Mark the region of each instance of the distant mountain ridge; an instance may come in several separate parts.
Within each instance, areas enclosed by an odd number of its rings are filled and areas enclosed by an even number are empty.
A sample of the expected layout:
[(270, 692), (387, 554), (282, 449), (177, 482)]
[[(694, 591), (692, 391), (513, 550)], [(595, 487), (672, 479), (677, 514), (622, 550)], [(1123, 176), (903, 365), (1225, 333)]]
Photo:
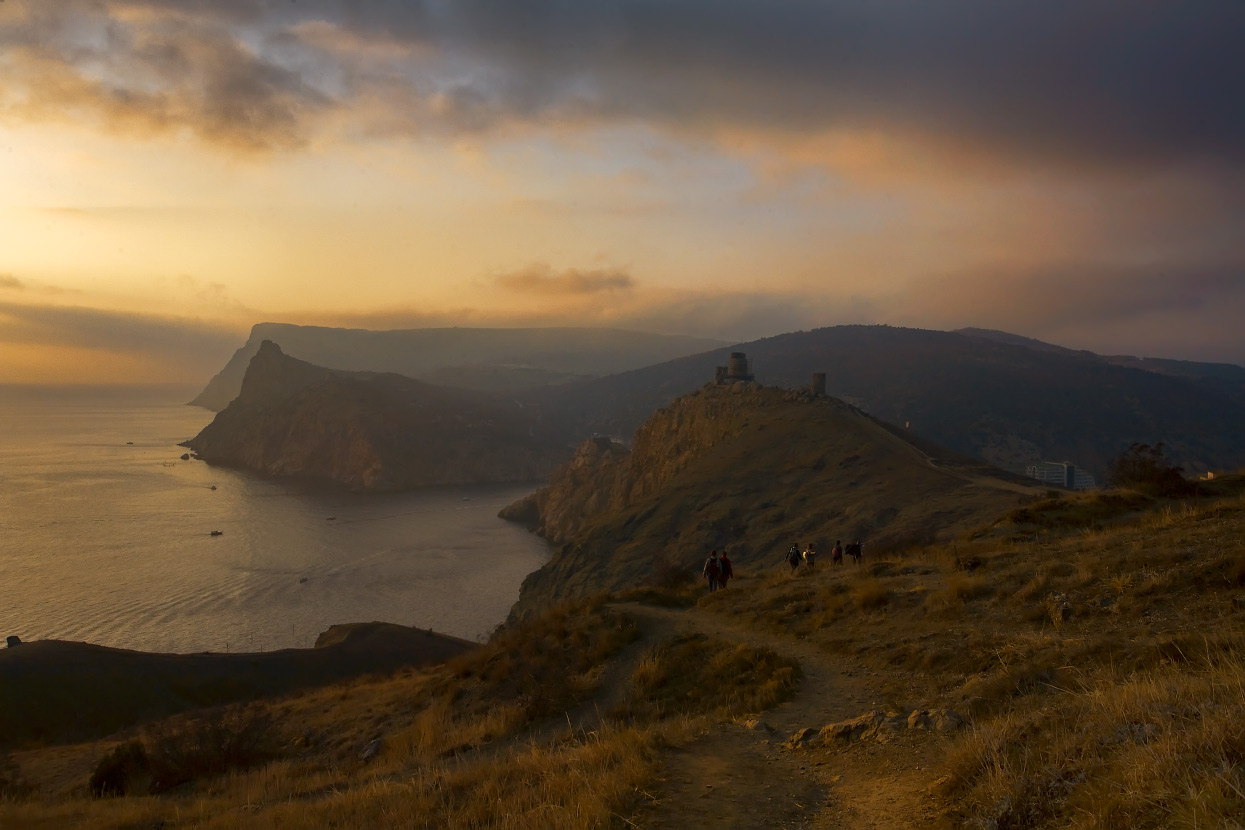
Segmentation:
[(655, 412), (635, 434), (630, 450), (599, 436), (583, 443), (570, 462), (558, 469), (547, 487), (502, 511), (501, 515), (534, 528), (558, 547), (552, 561), (526, 578), (514, 613), (517, 617), (559, 600), (636, 586), (670, 563), (684, 571), (704, 560), (710, 550), (727, 548), (737, 565), (759, 569), (775, 566), (791, 543), (816, 544), (826, 565), (834, 541), (861, 539), (874, 546), (947, 537), (980, 526), (1039, 491), (1036, 484), (956, 454), (888, 425), (841, 401), (797, 391), (741, 383), (733, 387), (708, 385)]
[(1165, 441), (1171, 457), (1191, 472), (1245, 465), (1245, 369), (1214, 365), (1160, 361), (1144, 369), (1089, 353), (1055, 348), (1043, 349), (970, 334), (878, 326), (838, 326), (775, 336), (598, 379), (519, 393), (519, 399), (539, 407), (560, 434), (585, 436), (595, 433), (627, 439), (654, 410), (701, 386), (735, 349), (747, 352), (760, 383), (794, 388), (808, 383), (813, 372), (826, 372), (828, 393), (854, 404), (870, 414), (954, 450), (1015, 471), (1040, 460), (1071, 460), (1101, 478), (1110, 460), (1134, 441)]
[(990, 329), (966, 328), (957, 330), (956, 333), (992, 340), (996, 342), (1022, 346), (1036, 350), (1079, 355), (1092, 359), (1098, 359), (1113, 365), (1142, 370), (1193, 381), (1201, 388), (1218, 392), (1240, 403), (1245, 404), (1245, 367), (1226, 363), (1217, 363), (1124, 355), (1099, 355), (1093, 352), (1074, 350), (1030, 338)]
[(434, 386), (390, 373), (359, 373), (327, 369), (287, 356), (274, 342), (264, 341), (248, 366), (239, 395), (187, 444), (206, 462), (242, 467), (267, 475), (334, 482), (361, 491), (401, 490), (419, 486), (540, 481), (569, 454), (568, 447), (539, 430), (533, 418), (516, 403), (465, 390)]
[(380, 331), (319, 327), (266, 322), (255, 325), (247, 341), (190, 404), (220, 412), (239, 392), (247, 366), (265, 339), (278, 343), (286, 354), (325, 368), (355, 371), (389, 372), (442, 385), (505, 391), (600, 376), (648, 365), (722, 346), (721, 341), (685, 336), (660, 335), (613, 329), (570, 328), (516, 329), (464, 328), (436, 328)]

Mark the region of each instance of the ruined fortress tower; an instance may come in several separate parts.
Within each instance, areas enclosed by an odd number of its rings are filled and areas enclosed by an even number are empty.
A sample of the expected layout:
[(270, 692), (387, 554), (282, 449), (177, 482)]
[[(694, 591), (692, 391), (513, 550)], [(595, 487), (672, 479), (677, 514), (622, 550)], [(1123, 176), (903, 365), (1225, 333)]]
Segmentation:
[(749, 382), (754, 380), (749, 361), (744, 352), (732, 352), (727, 366), (717, 366), (715, 372), (715, 382), (722, 384), (727, 384), (739, 381)]

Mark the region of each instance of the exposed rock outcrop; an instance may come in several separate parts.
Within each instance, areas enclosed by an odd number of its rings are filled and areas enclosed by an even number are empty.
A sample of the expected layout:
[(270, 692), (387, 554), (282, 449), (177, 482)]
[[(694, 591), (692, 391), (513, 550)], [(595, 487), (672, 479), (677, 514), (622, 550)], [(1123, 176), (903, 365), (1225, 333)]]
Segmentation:
[(871, 740), (885, 742), (895, 734), (906, 730), (948, 732), (958, 730), (966, 725), (965, 719), (951, 709), (935, 709), (931, 710), (915, 710), (905, 718), (899, 713), (874, 710), (850, 719), (826, 725), (819, 730), (812, 728), (799, 729), (789, 737), (785, 744), (788, 749), (801, 749), (814, 746), (827, 747)]

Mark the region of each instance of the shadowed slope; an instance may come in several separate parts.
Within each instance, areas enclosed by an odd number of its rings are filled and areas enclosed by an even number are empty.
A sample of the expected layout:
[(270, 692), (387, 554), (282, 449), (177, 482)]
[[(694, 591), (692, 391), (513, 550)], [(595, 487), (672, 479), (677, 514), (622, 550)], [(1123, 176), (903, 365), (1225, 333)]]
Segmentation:
[(315, 649), (290, 649), (259, 653), (217, 654), (160, 654), (110, 648), (86, 643), (52, 640), (36, 641), (0, 651), (0, 749), (34, 741), (58, 742), (99, 737), (140, 721), (191, 709), (268, 697), (355, 676), (444, 661), (475, 646), (470, 641), (388, 623), (367, 623), (332, 627), (320, 636)]

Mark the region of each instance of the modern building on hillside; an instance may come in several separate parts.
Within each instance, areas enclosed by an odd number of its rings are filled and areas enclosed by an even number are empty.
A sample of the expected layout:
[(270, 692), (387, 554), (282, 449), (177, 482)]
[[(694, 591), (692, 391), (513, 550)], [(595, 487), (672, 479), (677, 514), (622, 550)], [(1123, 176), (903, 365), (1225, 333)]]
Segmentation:
[(749, 382), (754, 380), (749, 360), (744, 352), (732, 352), (727, 366), (717, 366), (715, 372), (715, 381), (720, 384), (733, 383), (738, 381)]
[(1035, 465), (1029, 465), (1026, 469), (1026, 475), (1043, 482), (1053, 484), (1074, 490), (1094, 489), (1097, 485), (1093, 476), (1084, 470), (1069, 462), (1042, 462)]

